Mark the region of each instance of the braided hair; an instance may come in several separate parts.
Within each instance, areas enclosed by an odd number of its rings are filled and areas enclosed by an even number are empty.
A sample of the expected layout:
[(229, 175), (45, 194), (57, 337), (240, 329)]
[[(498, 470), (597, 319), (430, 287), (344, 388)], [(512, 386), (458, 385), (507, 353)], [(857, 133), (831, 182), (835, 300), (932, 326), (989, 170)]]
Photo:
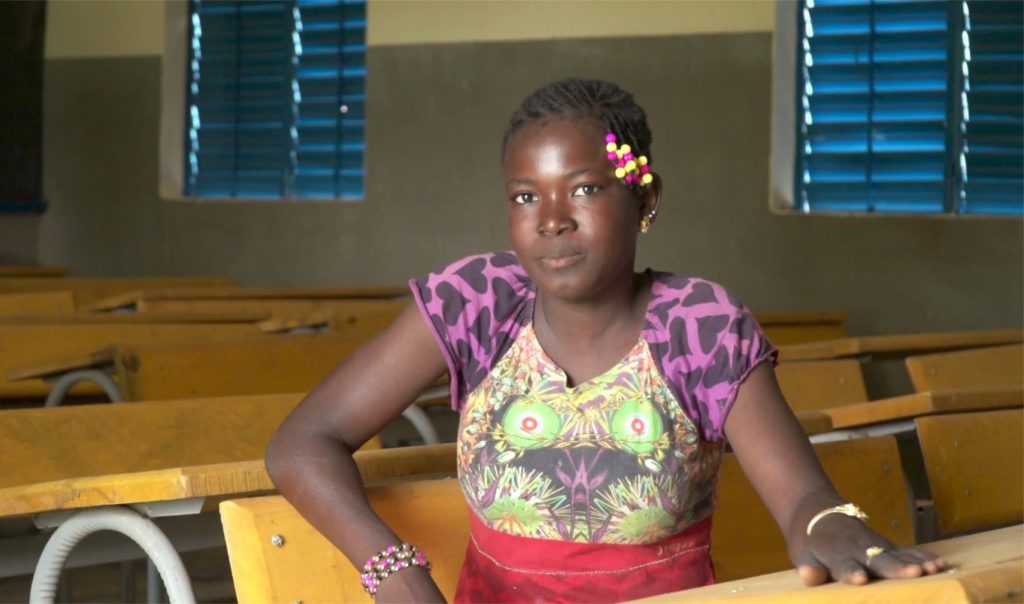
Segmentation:
[(614, 133), (620, 143), (628, 143), (637, 155), (645, 155), (651, 160), (652, 136), (644, 109), (637, 104), (632, 95), (615, 84), (603, 80), (570, 78), (548, 84), (538, 89), (526, 98), (511, 118), (502, 138), (502, 158), (506, 154), (510, 141), (516, 132), (527, 124), (554, 118), (593, 118), (604, 124), (608, 132)]

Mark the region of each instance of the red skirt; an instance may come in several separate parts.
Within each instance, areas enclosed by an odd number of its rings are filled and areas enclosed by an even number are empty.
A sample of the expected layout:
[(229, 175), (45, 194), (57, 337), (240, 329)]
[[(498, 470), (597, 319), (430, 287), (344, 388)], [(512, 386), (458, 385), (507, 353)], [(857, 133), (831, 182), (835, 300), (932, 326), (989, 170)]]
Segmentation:
[(655, 543), (640, 545), (595, 544), (577, 543), (512, 536), (489, 528), (470, 510), (470, 539), (455, 595), (455, 603), (528, 602), (609, 602), (636, 599), (714, 583), (714, 573), (709, 551), (711, 524), (710, 517), (676, 535)]

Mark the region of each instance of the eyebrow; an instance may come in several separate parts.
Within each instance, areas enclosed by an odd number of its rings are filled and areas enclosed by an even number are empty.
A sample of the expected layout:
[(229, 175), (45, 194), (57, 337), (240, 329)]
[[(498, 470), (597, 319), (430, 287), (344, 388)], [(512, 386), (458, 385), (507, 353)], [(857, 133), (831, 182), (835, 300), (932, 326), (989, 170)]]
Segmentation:
[[(535, 181), (532, 179), (524, 177), (515, 177), (507, 180), (507, 184), (515, 184), (532, 185)], [(566, 178), (573, 178), (595, 171), (590, 168), (580, 168), (567, 173)]]

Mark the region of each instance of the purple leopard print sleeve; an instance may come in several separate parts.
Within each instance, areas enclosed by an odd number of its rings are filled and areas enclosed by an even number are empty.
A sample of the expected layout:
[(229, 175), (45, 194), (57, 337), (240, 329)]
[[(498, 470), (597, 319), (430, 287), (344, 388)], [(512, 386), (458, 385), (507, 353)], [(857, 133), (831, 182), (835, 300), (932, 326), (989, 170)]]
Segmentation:
[(531, 320), (534, 295), (532, 283), (511, 251), (467, 257), (453, 263), (441, 270), (410, 281), (410, 287), (418, 306), (430, 325), (446, 359), (451, 379), (451, 404), (459, 412), (467, 396), (489, 373), (513, 343), (521, 328)]
[(738, 387), (755, 367), (767, 360), (776, 362), (778, 351), (766, 338), (756, 320), (747, 309), (722, 286), (699, 278), (653, 272), (653, 296), (648, 308), (647, 321), (644, 327), (644, 336), (669, 385), (687, 413), (695, 422), (706, 441), (722, 440), (725, 420), (736, 398)]

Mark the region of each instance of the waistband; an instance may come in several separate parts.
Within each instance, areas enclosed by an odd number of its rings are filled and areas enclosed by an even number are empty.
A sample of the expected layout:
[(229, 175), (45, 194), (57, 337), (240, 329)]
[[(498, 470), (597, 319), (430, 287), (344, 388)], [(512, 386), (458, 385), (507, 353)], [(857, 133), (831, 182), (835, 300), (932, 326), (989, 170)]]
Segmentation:
[(514, 536), (497, 531), (485, 525), (471, 508), (470, 513), (470, 545), (477, 553), (508, 572), (554, 576), (599, 576), (630, 572), (674, 561), (690, 556), (708, 556), (712, 521), (710, 516), (668, 538), (649, 544), (627, 544), (581, 543)]

